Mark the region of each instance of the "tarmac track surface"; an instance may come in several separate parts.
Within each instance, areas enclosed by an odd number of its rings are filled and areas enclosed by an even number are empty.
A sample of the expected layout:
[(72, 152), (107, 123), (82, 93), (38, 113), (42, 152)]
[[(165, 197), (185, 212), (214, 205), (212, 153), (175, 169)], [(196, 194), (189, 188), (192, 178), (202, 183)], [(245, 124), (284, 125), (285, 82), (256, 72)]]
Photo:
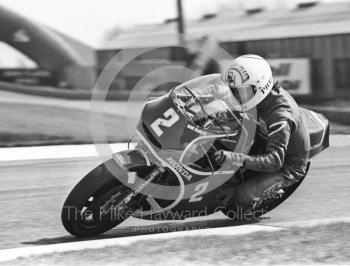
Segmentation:
[[(95, 158), (85, 158), (83, 159), (66, 159), (0, 162), (0, 208), (1, 212), (0, 227), (0, 249), (38, 245), (69, 242), (80, 240), (69, 235), (61, 225), (60, 214), (62, 205), (69, 192), (80, 179), (84, 175), (100, 162)], [(266, 215), (266, 219), (262, 220), (260, 224), (272, 225), (284, 224), (285, 222), (350, 217), (350, 138), (346, 136), (332, 138), (332, 146), (314, 159), (308, 176), (296, 192), (285, 202), (280, 206)], [(163, 223), (143, 221), (135, 219), (128, 220), (118, 227), (98, 238), (111, 238), (149, 233), (150, 224), (160, 232), (168, 231), (172, 228), (180, 230), (190, 227), (211, 227), (232, 226), (238, 224), (227, 219), (222, 219), (223, 215), (215, 215), (207, 219), (202, 219), (195, 221), (185, 221), (180, 223), (168, 222)]]

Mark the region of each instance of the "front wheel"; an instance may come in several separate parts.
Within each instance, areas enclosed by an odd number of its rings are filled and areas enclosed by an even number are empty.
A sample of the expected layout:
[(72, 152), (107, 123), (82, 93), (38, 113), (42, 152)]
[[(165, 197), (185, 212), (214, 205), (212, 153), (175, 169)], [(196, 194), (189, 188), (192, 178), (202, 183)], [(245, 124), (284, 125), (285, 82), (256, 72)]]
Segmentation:
[(76, 185), (67, 198), (62, 209), (61, 217), (63, 225), (68, 232), (75, 236), (82, 237), (87, 237), (96, 236), (109, 230), (122, 222), (129, 217), (133, 213), (124, 205), (118, 203), (130, 192), (129, 188), (123, 185), (114, 177), (110, 174), (107, 168), (103, 163), (86, 176)]

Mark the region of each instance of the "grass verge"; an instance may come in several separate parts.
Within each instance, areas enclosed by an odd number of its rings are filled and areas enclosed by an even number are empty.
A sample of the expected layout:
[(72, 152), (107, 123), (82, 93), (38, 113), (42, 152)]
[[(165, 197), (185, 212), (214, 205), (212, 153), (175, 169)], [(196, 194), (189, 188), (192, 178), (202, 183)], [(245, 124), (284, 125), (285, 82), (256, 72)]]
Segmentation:
[[(55, 107), (28, 104), (2, 103), (0, 106), (0, 125), (0, 147), (22, 146), (67, 144), (92, 143), (92, 138), (90, 134), (89, 116), (89, 112), (83, 110)], [(125, 118), (115, 115), (104, 115), (104, 125), (108, 141), (110, 142), (127, 141), (129, 138), (125, 129)], [(98, 139), (98, 141), (103, 141), (103, 139)]]

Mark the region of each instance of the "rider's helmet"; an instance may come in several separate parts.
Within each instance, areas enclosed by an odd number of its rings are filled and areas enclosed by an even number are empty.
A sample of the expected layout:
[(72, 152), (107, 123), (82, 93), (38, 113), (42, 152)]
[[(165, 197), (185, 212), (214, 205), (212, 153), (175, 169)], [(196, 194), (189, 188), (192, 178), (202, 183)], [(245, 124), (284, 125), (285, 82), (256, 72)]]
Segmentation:
[(223, 80), (230, 88), (235, 97), (240, 103), (242, 111), (247, 111), (257, 106), (269, 93), (272, 90), (273, 84), (272, 72), (270, 66), (265, 59), (256, 55), (249, 54), (237, 57), (221, 76)]

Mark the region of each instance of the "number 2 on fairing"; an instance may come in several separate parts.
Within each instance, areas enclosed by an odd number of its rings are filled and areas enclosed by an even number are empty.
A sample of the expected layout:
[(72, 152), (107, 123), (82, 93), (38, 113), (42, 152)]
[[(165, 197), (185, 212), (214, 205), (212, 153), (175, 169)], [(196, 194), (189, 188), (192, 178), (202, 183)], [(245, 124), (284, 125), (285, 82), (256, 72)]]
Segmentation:
[(153, 130), (157, 135), (159, 137), (164, 133), (160, 126), (168, 127), (168, 128), (175, 124), (179, 119), (179, 117), (178, 115), (173, 108), (169, 108), (164, 114), (164, 117), (167, 119), (161, 118), (157, 118), (151, 125), (151, 127)]
[(190, 197), (189, 202), (197, 202), (202, 200), (203, 196), (199, 196), (201, 195), (205, 192), (208, 186), (209, 182), (205, 182), (197, 185), (194, 190), (194, 194)]

